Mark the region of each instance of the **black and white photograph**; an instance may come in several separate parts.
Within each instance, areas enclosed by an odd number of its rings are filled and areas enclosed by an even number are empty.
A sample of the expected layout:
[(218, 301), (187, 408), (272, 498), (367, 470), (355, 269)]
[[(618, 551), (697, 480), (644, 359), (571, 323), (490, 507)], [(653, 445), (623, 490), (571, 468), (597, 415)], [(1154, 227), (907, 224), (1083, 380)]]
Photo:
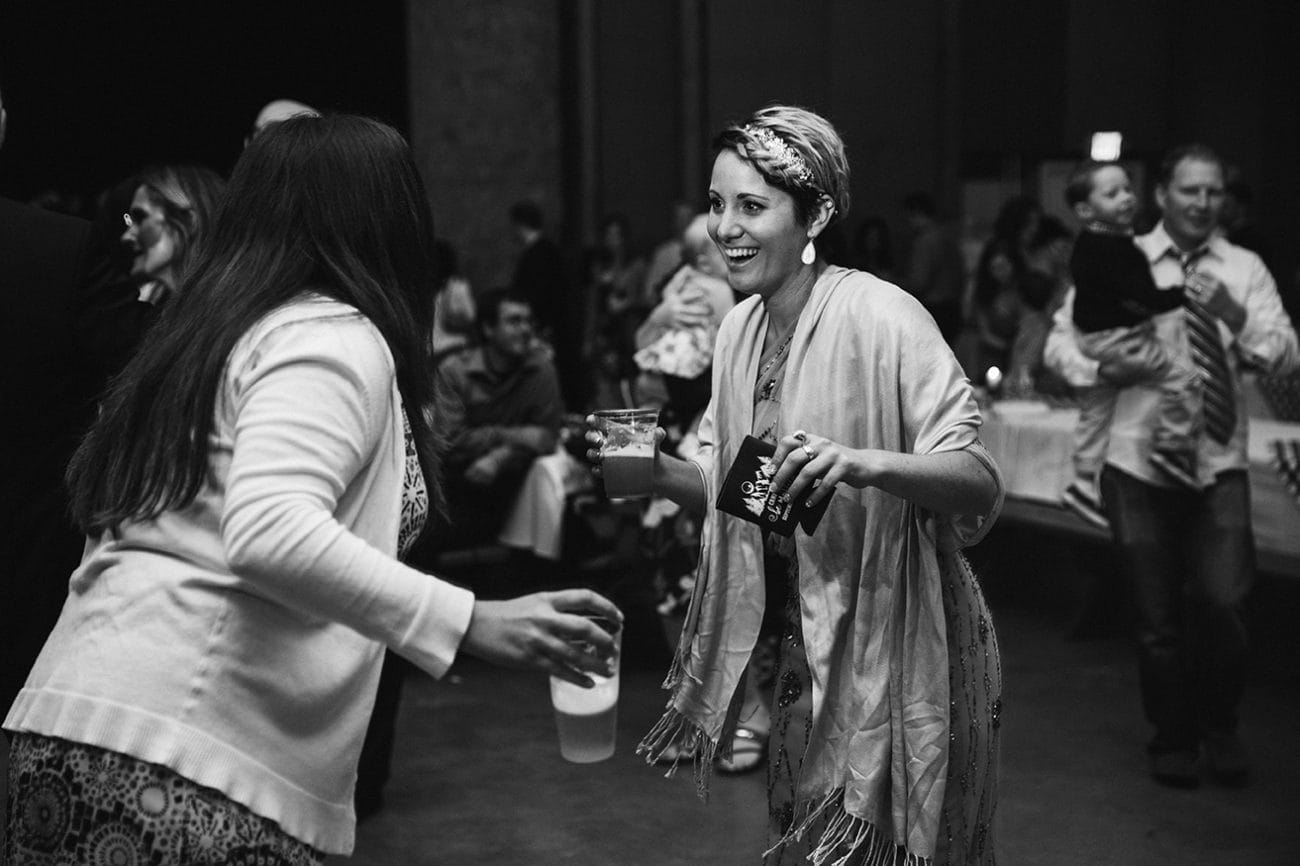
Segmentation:
[(1300, 5), (1282, 0), (376, 0), (6, 1), (0, 8), (0, 299), (0, 866), (1292, 866), (1300, 855), (1300, 173), (1300, 88), (1293, 57)]

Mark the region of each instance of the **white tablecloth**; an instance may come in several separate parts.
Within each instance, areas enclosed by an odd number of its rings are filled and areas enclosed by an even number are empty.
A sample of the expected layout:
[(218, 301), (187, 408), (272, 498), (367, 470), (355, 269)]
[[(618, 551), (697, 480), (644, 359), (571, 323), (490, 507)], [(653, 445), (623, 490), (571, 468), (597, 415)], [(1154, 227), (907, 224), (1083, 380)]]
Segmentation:
[[(981, 439), (996, 460), (1004, 476), (1008, 497), (1055, 505), (1072, 476), (1073, 432), (1078, 413), (1076, 409), (1053, 409), (1042, 403), (1027, 401), (1004, 401), (985, 411)], [(1279, 439), (1300, 439), (1300, 424), (1253, 417), (1249, 419), (1249, 450), (1253, 529), (1262, 558), (1286, 564), (1300, 576), (1300, 510), (1285, 489), (1272, 463), (1270, 443)]]
[(530, 551), (542, 558), (558, 560), (561, 554), (566, 500), (572, 494), (593, 487), (589, 468), (561, 448), (554, 453), (537, 458), (531, 466), (497, 540), (502, 544)]

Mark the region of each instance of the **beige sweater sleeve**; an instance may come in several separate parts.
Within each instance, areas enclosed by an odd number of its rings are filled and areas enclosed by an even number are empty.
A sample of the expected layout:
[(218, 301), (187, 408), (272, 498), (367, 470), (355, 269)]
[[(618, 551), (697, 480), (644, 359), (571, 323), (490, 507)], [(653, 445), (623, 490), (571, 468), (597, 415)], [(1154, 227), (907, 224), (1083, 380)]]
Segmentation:
[[(340, 499), (374, 457), (391, 415), (393, 365), (386, 347), (373, 325), (358, 316), (284, 324), (270, 331), (233, 361), (231, 382), (234, 439), (220, 537), (230, 569), (269, 598), (307, 614), (342, 623), (389, 646), (437, 677), (449, 667), (469, 624), (474, 598), (472, 593), (415, 570), (353, 533), (336, 515)], [(401, 496), (396, 489), (375, 494)]]

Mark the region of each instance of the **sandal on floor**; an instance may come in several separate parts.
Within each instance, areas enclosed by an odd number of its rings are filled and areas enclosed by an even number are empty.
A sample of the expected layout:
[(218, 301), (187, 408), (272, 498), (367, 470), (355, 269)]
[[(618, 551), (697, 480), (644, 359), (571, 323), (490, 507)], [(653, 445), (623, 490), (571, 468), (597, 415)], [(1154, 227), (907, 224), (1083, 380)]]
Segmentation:
[(727, 758), (718, 758), (715, 763), (716, 771), (723, 775), (738, 775), (752, 772), (763, 766), (766, 760), (767, 736), (744, 727), (737, 727), (733, 736), (731, 756)]

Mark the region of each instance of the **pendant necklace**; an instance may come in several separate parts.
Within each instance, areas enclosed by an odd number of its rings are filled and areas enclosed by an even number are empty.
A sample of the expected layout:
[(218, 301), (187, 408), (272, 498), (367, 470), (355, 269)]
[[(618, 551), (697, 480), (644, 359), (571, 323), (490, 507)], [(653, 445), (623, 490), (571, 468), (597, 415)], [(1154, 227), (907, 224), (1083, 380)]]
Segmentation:
[[(762, 380), (785, 353), (793, 338), (793, 330), (778, 347), (773, 355), (762, 367), (759, 372), (758, 379)], [(776, 387), (776, 379), (774, 377), (767, 380), (761, 387), (759, 393), (759, 400), (769, 400)]]

